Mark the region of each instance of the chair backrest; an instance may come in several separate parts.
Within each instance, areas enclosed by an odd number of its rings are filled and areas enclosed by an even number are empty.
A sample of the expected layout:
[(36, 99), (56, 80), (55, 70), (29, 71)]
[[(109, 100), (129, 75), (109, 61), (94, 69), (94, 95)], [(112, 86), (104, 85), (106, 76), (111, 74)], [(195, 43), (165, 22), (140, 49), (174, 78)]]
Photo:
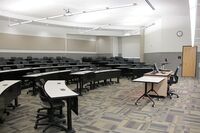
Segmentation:
[(169, 85), (174, 84), (176, 84), (177, 83), (179, 78), (178, 75), (179, 66), (178, 66), (175, 71), (174, 73), (175, 74), (171, 76), (169, 81)]
[(174, 74), (174, 75), (178, 76), (178, 74), (179, 66), (178, 66), (175, 71)]
[(178, 75), (179, 66), (178, 66), (175, 71), (174, 76), (174, 83), (177, 83), (179, 78)]
[(38, 87), (39, 95), (40, 98), (43, 102), (46, 98), (44, 97), (46, 97), (44, 91), (43, 93), (43, 88), (45, 83), (44, 79), (41, 79), (37, 81), (36, 84), (37, 89)]
[(52, 100), (51, 99), (46, 92), (44, 88), (44, 86), (46, 82), (44, 79), (40, 79), (37, 83), (36, 81), (36, 86), (38, 87), (39, 91), (39, 95), (40, 99), (42, 102), (46, 102), (49, 103), (49, 104), (52, 109), (53, 105)]

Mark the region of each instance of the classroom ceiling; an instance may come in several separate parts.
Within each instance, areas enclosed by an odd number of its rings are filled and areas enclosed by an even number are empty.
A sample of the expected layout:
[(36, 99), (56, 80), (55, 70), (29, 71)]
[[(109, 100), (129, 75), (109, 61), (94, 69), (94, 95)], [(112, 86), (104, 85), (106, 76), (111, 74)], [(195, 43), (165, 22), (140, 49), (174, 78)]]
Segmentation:
[[(67, 13), (76, 14), (71, 16), (65, 16), (57, 18), (49, 19), (37, 22), (30, 22), (33, 23), (45, 23), (57, 26), (71, 27), (84, 28), (91, 30), (105, 29), (106, 30), (137, 30), (142, 27), (146, 27), (153, 24), (157, 20), (163, 16), (189, 16), (189, 4), (188, 0), (148, 0), (152, 5), (156, 9), (154, 10), (149, 6), (145, 0), (0, 0), (0, 20), (9, 20), (8, 22), (9, 24), (20, 23), (29, 20), (36, 20), (41, 18), (45, 18), (54, 16), (66, 14)], [(116, 8), (117, 7), (126, 6), (131, 4), (135, 6), (128, 6), (130, 7)], [(84, 13), (88, 11), (93, 11), (89, 13)], [(110, 9), (114, 7), (116, 9)], [(96, 10), (100, 11), (92, 12)], [(77, 15), (76, 13), (81, 13)]]

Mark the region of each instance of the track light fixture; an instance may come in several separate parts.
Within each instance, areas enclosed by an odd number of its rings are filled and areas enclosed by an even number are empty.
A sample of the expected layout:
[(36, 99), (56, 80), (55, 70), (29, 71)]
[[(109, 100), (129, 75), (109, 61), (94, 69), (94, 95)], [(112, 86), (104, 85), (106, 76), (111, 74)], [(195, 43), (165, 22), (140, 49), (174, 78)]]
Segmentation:
[(148, 1), (150, 0), (145, 0), (148, 5), (153, 9), (151, 10), (155, 10), (154, 6)]
[(63, 9), (67, 15), (67, 13), (71, 13), (69, 9)]
[(111, 7), (107, 7), (100, 9), (93, 10), (83, 11), (72, 13), (71, 13), (69, 9), (64, 9), (65, 13), (63, 14), (58, 15), (54, 16), (46, 17), (33, 20), (25, 20), (25, 21), (11, 24), (7, 25), (10, 26), (10, 27), (19, 25), (26, 24), (34, 22), (40, 22), (45, 20), (58, 18), (66, 16), (73, 16), (82, 14), (89, 13), (104, 11), (108, 10), (117, 9), (129, 7), (135, 6), (138, 4), (136, 3), (132, 3), (130, 4), (117, 6)]

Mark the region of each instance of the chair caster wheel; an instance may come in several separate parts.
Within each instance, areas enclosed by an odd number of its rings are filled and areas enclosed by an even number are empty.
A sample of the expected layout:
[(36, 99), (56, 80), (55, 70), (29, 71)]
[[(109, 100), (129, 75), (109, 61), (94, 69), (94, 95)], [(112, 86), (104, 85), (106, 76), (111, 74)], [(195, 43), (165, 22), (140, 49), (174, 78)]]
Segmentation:
[(6, 112), (7, 117), (9, 115), (11, 114), (8, 112)]
[(152, 107), (155, 107), (155, 105), (152, 105)]
[(0, 119), (0, 124), (3, 124), (4, 123), (4, 119)]
[(34, 129), (37, 129), (37, 126), (34, 126)]

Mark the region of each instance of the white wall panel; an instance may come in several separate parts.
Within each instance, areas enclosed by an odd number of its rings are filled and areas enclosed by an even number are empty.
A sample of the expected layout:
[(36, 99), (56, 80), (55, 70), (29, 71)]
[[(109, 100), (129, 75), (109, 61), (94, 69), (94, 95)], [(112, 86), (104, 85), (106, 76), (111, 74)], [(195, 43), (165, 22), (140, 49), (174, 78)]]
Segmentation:
[[(165, 52), (181, 52), (182, 50), (182, 46), (185, 45), (190, 45), (191, 41), (190, 32), (190, 24), (189, 17), (187, 16), (172, 16), (170, 17), (163, 17), (152, 26), (146, 29), (145, 32), (145, 53)], [(183, 36), (181, 37), (179, 37), (176, 35), (177, 31), (183, 31)]]
[(119, 51), (118, 48), (119, 50), (118, 45), (118, 37), (113, 37), (113, 57), (118, 56), (119, 52)]
[(140, 57), (140, 36), (129, 36), (127, 37), (122, 37), (122, 56), (126, 58), (136, 58)]

